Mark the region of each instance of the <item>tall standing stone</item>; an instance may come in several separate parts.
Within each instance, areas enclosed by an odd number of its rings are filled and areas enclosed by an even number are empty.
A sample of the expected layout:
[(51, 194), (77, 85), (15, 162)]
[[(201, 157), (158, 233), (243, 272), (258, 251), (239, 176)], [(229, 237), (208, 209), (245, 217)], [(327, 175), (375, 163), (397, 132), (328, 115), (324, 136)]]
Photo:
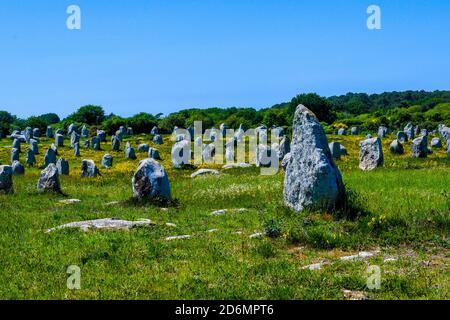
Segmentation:
[(26, 164), (32, 166), (36, 163), (35, 152), (34, 154), (33, 150), (29, 149), (27, 152), (26, 157)]
[(390, 145), (389, 149), (391, 153), (395, 154), (399, 154), (400, 155), (404, 153), (404, 149), (402, 144), (397, 138), (395, 141), (394, 139)]
[(96, 166), (94, 161), (93, 160), (85, 159), (86, 160), (82, 160), (81, 173), (81, 177), (95, 177), (101, 174), (99, 170)]
[(30, 139), (30, 149), (33, 151), (35, 155), (39, 154), (38, 145), (38, 141), (34, 139)]
[(71, 136), (71, 147), (73, 148), (75, 144), (75, 143), (79, 143), (80, 139), (80, 135), (75, 131), (72, 131)]
[(428, 153), (427, 138), (426, 136), (420, 136), (412, 141), (411, 150), (412, 148), (412, 157), (415, 158), (423, 158), (427, 157)]
[(371, 138), (365, 140), (360, 143), (360, 162), (359, 167), (365, 171), (372, 170), (378, 167), (383, 165), (384, 160), (381, 141), (380, 138)]
[(405, 126), (404, 131), (408, 138), (408, 140), (413, 140), (415, 136), (415, 129), (412, 123), (409, 123)]
[(55, 145), (58, 147), (63, 147), (64, 145), (64, 136), (61, 134), (56, 134), (55, 137)]
[(17, 160), (13, 162), (11, 168), (12, 166), (13, 174), (16, 175), (24, 175), (25, 173), (25, 169), (23, 165), (18, 161)]
[(153, 137), (153, 143), (156, 144), (160, 145), (163, 144), (163, 140), (161, 135), (157, 134)]
[(120, 140), (117, 136), (113, 136), (112, 143), (112, 151), (120, 151)]
[(17, 139), (17, 138), (13, 140), (12, 148), (14, 149), (18, 149), (20, 153), (21, 149), (21, 143), (20, 139)]
[(26, 141), (28, 144), (30, 140), (33, 136), (33, 129), (31, 127), (27, 127), (25, 130), (24, 135)]
[(84, 124), (81, 130), (81, 135), (83, 138), (87, 138), (89, 135), (89, 131), (85, 125)]
[(38, 128), (34, 128), (33, 131), (33, 137), (38, 138), (41, 136), (40, 129)]
[(74, 147), (74, 156), (76, 157), (80, 157), (80, 149), (79, 142), (78, 142), (76, 143), (75, 143), (73, 147)]
[(158, 150), (154, 148), (149, 148), (148, 153), (148, 158), (154, 159), (157, 160), (161, 160), (160, 155)]
[(37, 190), (40, 192), (50, 192), (61, 193), (61, 189), (58, 170), (55, 164), (51, 163), (41, 172), (38, 182), (37, 186)]
[(50, 147), (47, 151), (44, 157), (44, 166), (47, 167), (51, 164), (56, 164), (56, 153), (54, 149)]
[(11, 163), (13, 163), (15, 161), (19, 161), (19, 157), (20, 151), (18, 149), (14, 148), (12, 148), (11, 153)]
[(294, 117), (293, 128), (293, 139), (291, 145), (290, 159), (287, 165), (284, 183), (284, 199), (286, 204), (293, 209), (297, 211), (301, 211), (308, 207), (332, 209), (340, 205), (345, 197), (345, 189), (340, 172), (334, 162), (330, 151), (325, 133), (316, 116), (308, 109), (304, 105), (299, 105), (296, 110)]
[(46, 137), (49, 138), (53, 138), (53, 130), (51, 126), (48, 126), (46, 130)]
[(153, 159), (145, 159), (140, 162), (139, 166), (132, 179), (132, 186), (133, 196), (138, 199), (142, 199), (146, 198), (164, 200), (171, 200), (171, 195), (170, 186), (167, 174), (163, 166)]
[(13, 173), (12, 167), (8, 165), (0, 165), (0, 190), (6, 193), (13, 193), (13, 181), (12, 177)]
[(92, 136), (91, 142), (90, 144), (93, 149), (99, 151), (97, 150), (101, 150), (101, 142), (102, 140), (100, 136), (94, 136), (93, 138)]
[(112, 167), (113, 163), (113, 159), (112, 155), (108, 154), (105, 154), (102, 159), (102, 166), (106, 168), (108, 168)]
[(59, 175), (69, 175), (69, 163), (66, 159), (62, 158), (59, 158), (56, 164), (56, 166), (58, 170)]

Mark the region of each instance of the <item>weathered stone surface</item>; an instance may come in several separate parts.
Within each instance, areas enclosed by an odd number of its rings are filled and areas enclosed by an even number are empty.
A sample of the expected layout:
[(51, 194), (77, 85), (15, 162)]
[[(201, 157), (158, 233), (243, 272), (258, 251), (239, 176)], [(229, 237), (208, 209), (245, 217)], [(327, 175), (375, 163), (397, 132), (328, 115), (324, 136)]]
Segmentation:
[(283, 171), (286, 171), (286, 169), (289, 164), (291, 160), (291, 153), (287, 153), (284, 157), (281, 163), (281, 164)]
[(53, 138), (53, 130), (51, 126), (48, 126), (46, 130), (46, 137), (49, 138)]
[(21, 175), (25, 174), (25, 169), (23, 165), (18, 161), (14, 161), (12, 164), (12, 168), (14, 176), (15, 175)]
[(73, 147), (74, 149), (74, 156), (76, 157), (80, 157), (80, 151), (79, 142), (78, 142), (76, 143), (75, 143)]
[(81, 130), (81, 137), (86, 138), (89, 136), (89, 131), (85, 125), (84, 124)]
[(352, 127), (351, 130), (351, 135), (357, 135), (358, 133), (358, 128), (356, 127)]
[(24, 136), (27, 143), (29, 143), (30, 139), (33, 138), (33, 129), (31, 127), (27, 127), (24, 132)]
[(44, 166), (47, 167), (50, 163), (56, 164), (56, 153), (54, 149), (50, 147), (45, 154), (44, 159)]
[(156, 144), (160, 145), (163, 144), (163, 139), (161, 135), (157, 134), (153, 137), (153, 143)]
[(288, 137), (286, 136), (284, 136), (281, 140), (279, 146), (278, 152), (277, 153), (279, 160), (282, 160), (286, 154), (290, 152), (290, 141)]
[(180, 168), (184, 165), (190, 164), (190, 162), (192, 154), (191, 145), (190, 141), (186, 140), (183, 140), (176, 143), (172, 146), (171, 155), (172, 163), (174, 168)]
[(163, 166), (154, 159), (143, 159), (140, 163), (138, 168), (132, 179), (132, 186), (133, 196), (140, 199), (148, 197), (151, 198), (155, 198), (163, 200), (170, 200), (171, 196), (170, 186), (167, 174)]
[(30, 149), (27, 151), (26, 158), (26, 164), (31, 166), (35, 164), (36, 162), (36, 160), (34, 152)]
[(440, 139), (438, 138), (433, 138), (431, 141), (431, 147), (434, 148), (442, 148), (442, 144)]
[(402, 154), (404, 153), (404, 149), (402, 143), (397, 139), (391, 142), (389, 149), (391, 153), (396, 154)]
[(338, 135), (345, 135), (346, 134), (346, 130), (344, 128), (340, 128), (338, 131)]
[(384, 126), (380, 126), (378, 130), (378, 136), (379, 138), (383, 138), (384, 136), (388, 134), (388, 128)]
[(92, 137), (90, 144), (91, 148), (98, 151), (101, 150), (101, 143), (102, 139), (101, 136), (97, 136), (99, 135)]
[(102, 142), (106, 141), (106, 132), (103, 130), (97, 130), (97, 136), (100, 140)]
[(77, 128), (77, 126), (76, 125), (72, 123), (73, 124), (70, 124), (67, 131), (67, 135), (70, 135), (68, 136), (72, 135), (73, 132), (76, 132)]
[(106, 219), (101, 219), (73, 222), (69, 223), (53, 228), (46, 230), (47, 233), (55, 231), (59, 229), (73, 228), (80, 229), (85, 232), (91, 230), (128, 230), (133, 228), (137, 226), (152, 225), (153, 223), (150, 219), (141, 219), (137, 221), (130, 221), (111, 218), (104, 218)]
[(133, 136), (134, 135), (133, 128), (132, 127), (128, 127), (126, 131), (126, 135)]
[(115, 136), (119, 141), (122, 141), (123, 139), (123, 135), (124, 135), (122, 131), (122, 129), (121, 131), (120, 129), (116, 131)]
[(133, 146), (132, 148), (128, 143), (127, 146), (125, 149), (125, 158), (132, 160), (133, 160), (137, 159)]
[(38, 141), (34, 139), (30, 139), (30, 149), (33, 151), (35, 155), (39, 154), (38, 143)]
[(64, 136), (61, 134), (56, 134), (55, 137), (55, 145), (58, 147), (63, 147), (64, 145)]
[(191, 174), (191, 178), (194, 178), (199, 175), (211, 174), (214, 175), (218, 175), (221, 173), (217, 170), (211, 169), (200, 169), (195, 172)]
[(378, 167), (383, 165), (384, 160), (381, 141), (380, 138), (372, 138), (364, 140), (360, 144), (360, 160), (359, 167), (363, 170), (372, 170)]
[(59, 175), (69, 175), (69, 163), (66, 159), (62, 158), (59, 158), (56, 164), (56, 166), (58, 170)]
[(41, 172), (39, 180), (38, 179), (37, 190), (40, 192), (52, 192), (61, 193), (61, 189), (58, 170), (55, 164), (51, 163)]
[(328, 144), (330, 151), (333, 158), (333, 159), (338, 160), (340, 159), (341, 155), (341, 144), (338, 142), (332, 142)]
[(415, 129), (412, 123), (409, 123), (405, 126), (404, 131), (408, 138), (408, 140), (413, 140), (415, 136)]
[(40, 129), (38, 128), (34, 128), (33, 131), (33, 137), (39, 138), (41, 136)]
[(341, 156), (343, 155), (347, 156), (348, 155), (348, 151), (347, 151), (346, 147), (341, 144), (340, 147), (340, 152)]
[(151, 129), (151, 134), (154, 135), (160, 134), (159, 133), (159, 128), (155, 126)]
[(293, 125), (293, 140), (291, 144), (291, 159), (287, 165), (284, 183), (284, 199), (286, 204), (293, 209), (297, 211), (301, 211), (308, 207), (332, 209), (339, 205), (345, 196), (345, 189), (340, 172), (334, 163), (328, 144), (325, 132), (314, 114), (303, 105), (299, 105), (296, 110)]
[(117, 136), (113, 136), (112, 139), (112, 151), (120, 151), (120, 140)]
[(243, 168), (248, 168), (253, 166), (252, 164), (244, 163), (229, 163), (231, 164), (227, 164), (222, 167), (224, 169)]
[(19, 150), (20, 153), (21, 149), (21, 140), (19, 139), (14, 139), (12, 145), (12, 149), (16, 149)]
[(148, 153), (148, 158), (154, 159), (157, 160), (161, 160), (160, 155), (158, 150), (154, 148), (149, 148)]
[(404, 131), (398, 131), (397, 134), (397, 140), (402, 143), (404, 143), (408, 141), (408, 137)]
[(72, 148), (74, 147), (75, 143), (79, 143), (80, 139), (80, 135), (75, 131), (72, 131), (71, 136), (71, 141), (70, 143)]
[(108, 168), (112, 167), (113, 163), (113, 159), (112, 155), (108, 154), (105, 154), (102, 159), (102, 166), (106, 168)]
[(11, 163), (13, 163), (15, 161), (19, 161), (19, 159), (20, 151), (18, 149), (14, 148), (12, 148), (11, 153)]
[(81, 177), (95, 177), (101, 174), (95, 163), (93, 160), (85, 159), (86, 160), (82, 160), (81, 171)]
[(215, 151), (215, 146), (213, 143), (209, 143), (211, 144), (204, 145), (202, 152), (202, 157), (204, 162), (210, 163), (214, 161), (215, 154), (216, 150)]
[(12, 180), (13, 171), (12, 167), (8, 165), (0, 165), (0, 191), (2, 191), (6, 193), (13, 193), (13, 178)]
[(138, 152), (148, 152), (150, 148), (150, 146), (149, 145), (144, 143), (145, 144), (140, 144), (138, 147)]
[(426, 136), (422, 136), (413, 140), (412, 143), (411, 147), (412, 151), (412, 157), (415, 158), (422, 158), (427, 157), (428, 153), (427, 138)]
[(272, 149), (269, 147), (263, 144), (259, 144), (257, 147), (256, 154), (256, 166), (259, 167), (269, 167), (271, 166), (272, 154)]
[(428, 133), (427, 129), (423, 128), (422, 130), (421, 128), (420, 135), (423, 136), (427, 136), (428, 134)]

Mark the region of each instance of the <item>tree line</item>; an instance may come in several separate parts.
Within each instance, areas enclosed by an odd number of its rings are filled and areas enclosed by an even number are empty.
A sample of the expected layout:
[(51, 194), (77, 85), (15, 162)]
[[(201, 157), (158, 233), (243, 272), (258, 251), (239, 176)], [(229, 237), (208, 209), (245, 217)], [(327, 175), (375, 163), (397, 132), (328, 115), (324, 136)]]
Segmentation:
[(241, 124), (248, 128), (255, 127), (263, 124), (269, 127), (280, 126), (290, 131), (295, 110), (298, 104), (303, 104), (313, 111), (328, 133), (338, 128), (357, 126), (363, 131), (372, 131), (383, 125), (393, 128), (400, 128), (410, 121), (428, 129), (435, 129), (440, 122), (450, 126), (450, 91), (404, 91), (402, 92), (387, 92), (379, 94), (353, 93), (338, 96), (324, 97), (314, 93), (300, 94), (294, 97), (288, 102), (279, 103), (269, 108), (260, 109), (231, 107), (227, 108), (186, 109), (163, 116), (161, 113), (155, 115), (143, 112), (130, 117), (123, 117), (111, 113), (107, 115), (101, 106), (91, 105), (83, 106), (62, 120), (56, 113), (49, 113), (24, 119), (20, 119), (6, 111), (0, 111), (0, 133), (4, 136), (15, 130), (20, 130), (26, 127), (40, 128), (43, 133), (48, 125), (56, 128), (67, 129), (72, 122), (80, 126), (87, 125), (93, 133), (98, 129), (106, 130), (109, 134), (113, 134), (120, 126), (132, 127), (135, 133), (149, 133), (153, 126), (157, 126), (167, 133), (171, 132), (175, 126), (187, 128), (197, 121), (201, 120), (204, 128), (219, 127), (222, 122), (233, 128), (237, 128)]

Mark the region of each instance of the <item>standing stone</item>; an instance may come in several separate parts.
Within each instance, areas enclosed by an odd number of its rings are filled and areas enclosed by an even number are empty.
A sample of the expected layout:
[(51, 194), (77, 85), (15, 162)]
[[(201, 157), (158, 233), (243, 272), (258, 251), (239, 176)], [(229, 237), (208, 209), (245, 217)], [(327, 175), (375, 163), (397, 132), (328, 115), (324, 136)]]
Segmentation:
[(286, 204), (293, 209), (297, 211), (301, 211), (308, 207), (332, 209), (340, 205), (345, 196), (345, 189), (340, 172), (334, 163), (331, 153), (328, 147), (327, 139), (323, 129), (315, 115), (303, 105), (299, 105), (296, 110), (293, 123), (293, 140), (291, 144), (291, 158), (286, 168), (284, 184), (284, 199)]
[(79, 142), (78, 142), (76, 143), (75, 143), (73, 147), (74, 147), (74, 156), (76, 157), (80, 157), (80, 151)]
[(190, 163), (191, 157), (191, 146), (190, 141), (186, 140), (182, 140), (182, 141), (175, 143), (172, 147), (171, 153), (171, 157), (174, 169), (175, 168), (180, 168), (184, 165), (186, 165)]
[(225, 154), (225, 158), (227, 162), (234, 162), (235, 158), (235, 150), (234, 143), (232, 144), (228, 144), (226, 145)]
[(120, 129), (116, 131), (115, 136), (119, 141), (122, 141), (123, 139), (123, 134), (122, 129), (121, 131)]
[(12, 148), (11, 153), (11, 163), (13, 163), (15, 161), (19, 161), (19, 157), (20, 151), (18, 149), (14, 148)]
[(340, 155), (346, 155), (347, 157), (348, 153), (348, 152), (346, 148), (341, 143), (340, 148)]
[(170, 186), (167, 174), (163, 166), (153, 159), (143, 159), (140, 163), (138, 168), (132, 179), (132, 189), (134, 197), (140, 199), (146, 198), (164, 200), (170, 200), (171, 198)]
[(154, 159), (157, 160), (161, 160), (160, 155), (158, 150), (154, 148), (149, 148), (148, 153), (148, 158)]
[(18, 161), (17, 160), (13, 162), (12, 165), (13, 174), (16, 175), (21, 175), (25, 174), (25, 169), (23, 165)]
[(57, 129), (55, 133), (55, 134), (59, 134), (64, 135), (64, 133), (62, 129)]
[(409, 123), (405, 126), (404, 131), (406, 134), (408, 138), (408, 140), (413, 140), (415, 136), (414, 127), (411, 123)]
[(108, 168), (112, 167), (113, 163), (113, 159), (112, 155), (108, 154), (105, 154), (102, 159), (102, 166), (106, 168)]
[(153, 139), (153, 143), (156, 144), (160, 145), (163, 144), (163, 140), (161, 135), (157, 134), (156, 134)]
[(21, 143), (20, 139), (17, 139), (17, 138), (13, 140), (12, 148), (14, 149), (18, 149), (20, 153), (21, 149)]
[(428, 134), (428, 133), (427, 129), (423, 128), (425, 129), (421, 129), (420, 134), (422, 136), (427, 136)]
[(378, 130), (378, 136), (379, 138), (383, 138), (388, 132), (388, 128), (383, 126), (380, 126)]
[(133, 131), (132, 127), (128, 127), (126, 133), (127, 135), (132, 136), (134, 134)]
[(36, 163), (35, 152), (34, 154), (33, 150), (29, 149), (27, 152), (26, 157), (26, 164), (32, 166)]
[(6, 193), (13, 193), (13, 178), (12, 180), (13, 171), (12, 167), (8, 165), (0, 165), (0, 190), (5, 192)]
[(194, 142), (195, 146), (200, 147), (202, 146), (203, 142), (202, 137), (200, 136), (198, 136), (195, 140)]
[(75, 131), (72, 131), (71, 136), (71, 147), (73, 148), (75, 144), (75, 143), (79, 143), (80, 139), (80, 135)]
[(89, 140), (85, 140), (83, 145), (85, 149), (86, 148), (90, 148), (90, 141)]
[(26, 142), (29, 143), (29, 141), (33, 136), (33, 129), (31, 127), (27, 127), (25, 130), (24, 135)]
[(291, 160), (291, 154), (290, 152), (286, 154), (283, 159), (281, 163), (281, 164), (283, 171), (286, 171), (287, 167), (289, 164)]
[(56, 156), (57, 154), (58, 156), (58, 151), (56, 146), (53, 142), (50, 147), (50, 148), (54, 150)]
[(120, 140), (117, 136), (113, 136), (112, 143), (112, 151), (120, 151)]
[(40, 192), (50, 192), (61, 193), (61, 189), (58, 170), (55, 164), (51, 163), (41, 172), (40, 177), (38, 181), (37, 190)]
[(58, 170), (59, 175), (69, 175), (69, 162), (63, 158), (59, 158), (56, 164), (56, 166)]
[(85, 125), (84, 124), (81, 130), (81, 137), (86, 138), (88, 137), (89, 133), (89, 131)]
[(100, 140), (101, 141), (103, 142), (106, 141), (106, 132), (103, 130), (97, 130), (97, 136)]
[(442, 144), (440, 139), (438, 138), (433, 138), (431, 141), (431, 147), (434, 148), (442, 148)]
[(159, 130), (157, 126), (154, 126), (151, 130), (151, 134), (154, 135), (155, 135), (159, 134)]
[(406, 143), (404, 142), (408, 141), (408, 137), (404, 131), (398, 131), (397, 134), (397, 140), (402, 143)]
[(341, 155), (341, 150), (340, 146), (341, 146), (339, 142), (330, 142), (328, 146), (330, 150), (332, 156), (334, 160), (339, 160)]
[(38, 147), (38, 141), (34, 139), (30, 139), (30, 148), (34, 153), (35, 155), (39, 154)]
[(94, 161), (92, 160), (84, 159), (86, 160), (82, 160), (81, 173), (81, 177), (95, 177), (98, 175), (100, 175), (100, 171), (99, 170), (96, 166)]
[(40, 131), (40, 129), (38, 128), (34, 128), (33, 131), (33, 137), (38, 138), (41, 136)]
[(351, 130), (351, 135), (357, 135), (358, 133), (358, 128), (356, 127), (352, 127)]
[(125, 149), (125, 158), (133, 160), (137, 159), (136, 155), (135, 154), (134, 148), (132, 147), (127, 143), (127, 147)]
[(415, 158), (423, 158), (427, 157), (428, 153), (427, 138), (426, 136), (422, 136), (413, 140), (412, 143), (411, 147), (412, 151), (412, 157)]
[(404, 149), (402, 144), (397, 138), (395, 141), (394, 139), (390, 145), (389, 149), (391, 153), (396, 154), (400, 154), (400, 155), (404, 153)]
[(340, 128), (338, 131), (338, 135), (345, 135), (346, 134), (346, 130), (344, 128)]
[(94, 136), (93, 138), (92, 136), (91, 142), (90, 144), (93, 149), (99, 151), (97, 150), (101, 150), (101, 146), (100, 144), (102, 140), (100, 136)]
[(46, 153), (44, 157), (44, 166), (47, 167), (51, 164), (56, 164), (56, 153), (54, 149), (53, 148), (49, 148)]
[(380, 138), (373, 138), (364, 140), (360, 144), (360, 162), (359, 167), (363, 170), (372, 170), (378, 167), (383, 165), (384, 159), (382, 150), (382, 146)]
[(138, 147), (138, 152), (148, 152), (150, 148), (151, 147), (147, 144), (140, 144)]
[(46, 130), (46, 137), (49, 138), (53, 138), (53, 130), (51, 126), (48, 126)]
[(290, 152), (290, 141), (288, 137), (286, 136), (284, 136), (281, 141), (279, 145), (278, 153), (278, 157), (281, 161), (283, 159), (286, 154)]
[(63, 147), (64, 145), (64, 136), (61, 134), (56, 134), (55, 137), (55, 145), (58, 147)]
[[(271, 167), (272, 150), (271, 148), (263, 144), (259, 144), (257, 147), (256, 154), (256, 166), (259, 167)], [(277, 164), (278, 166), (278, 161)]]
[(203, 161), (209, 163), (213, 162), (214, 161), (215, 153), (215, 145), (212, 143), (203, 146), (202, 155)]
[(69, 136), (73, 134), (72, 133), (76, 131), (77, 127), (76, 125), (72, 123), (72, 124), (69, 125), (67, 133)]

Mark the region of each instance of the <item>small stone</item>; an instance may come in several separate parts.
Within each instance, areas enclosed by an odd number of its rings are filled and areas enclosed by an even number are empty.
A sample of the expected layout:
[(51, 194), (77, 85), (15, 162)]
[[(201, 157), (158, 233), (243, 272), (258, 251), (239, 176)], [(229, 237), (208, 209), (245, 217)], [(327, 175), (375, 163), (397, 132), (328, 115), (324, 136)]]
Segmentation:
[(0, 165), (0, 190), (5, 192), (6, 193), (13, 193), (13, 178), (12, 180), (13, 171), (12, 167), (8, 165)]
[(101, 174), (99, 170), (96, 166), (94, 161), (92, 160), (84, 159), (86, 160), (82, 160), (81, 171), (81, 177), (95, 177)]
[(73, 222), (66, 224), (47, 230), (47, 233), (60, 229), (71, 228), (75, 228), (83, 230), (81, 231), (96, 230), (128, 230), (134, 227), (139, 226), (151, 225), (155, 223), (148, 219), (141, 219), (137, 221), (130, 221), (117, 219), (107, 218), (104, 219), (88, 220), (87, 221)]
[(68, 205), (73, 204), (77, 204), (81, 202), (81, 200), (77, 199), (63, 199), (65, 200), (60, 200), (59, 203)]
[(157, 134), (156, 134), (153, 139), (153, 143), (156, 144), (160, 145), (163, 144), (163, 140), (161, 135)]
[(166, 241), (179, 240), (188, 239), (192, 236), (188, 235), (181, 235), (179, 236), (174, 236), (166, 237), (165, 239)]
[(395, 140), (393, 140), (389, 148), (391, 153), (395, 154), (399, 154), (400, 155), (404, 153), (404, 149), (402, 143), (397, 139)]
[(219, 175), (220, 173), (219, 171), (211, 169), (199, 169), (199, 170), (191, 174), (191, 178), (194, 178), (199, 175), (211, 174), (214, 175)]
[(411, 147), (412, 151), (412, 157), (415, 158), (423, 158), (427, 157), (428, 153), (427, 138), (426, 136), (422, 136), (413, 140), (412, 143)]
[(102, 159), (102, 166), (106, 168), (108, 168), (112, 167), (113, 163), (113, 159), (112, 155), (108, 154), (105, 154)]
[(25, 169), (23, 165), (18, 161), (14, 161), (12, 164), (12, 168), (14, 176), (15, 175), (24, 175), (25, 173)]

